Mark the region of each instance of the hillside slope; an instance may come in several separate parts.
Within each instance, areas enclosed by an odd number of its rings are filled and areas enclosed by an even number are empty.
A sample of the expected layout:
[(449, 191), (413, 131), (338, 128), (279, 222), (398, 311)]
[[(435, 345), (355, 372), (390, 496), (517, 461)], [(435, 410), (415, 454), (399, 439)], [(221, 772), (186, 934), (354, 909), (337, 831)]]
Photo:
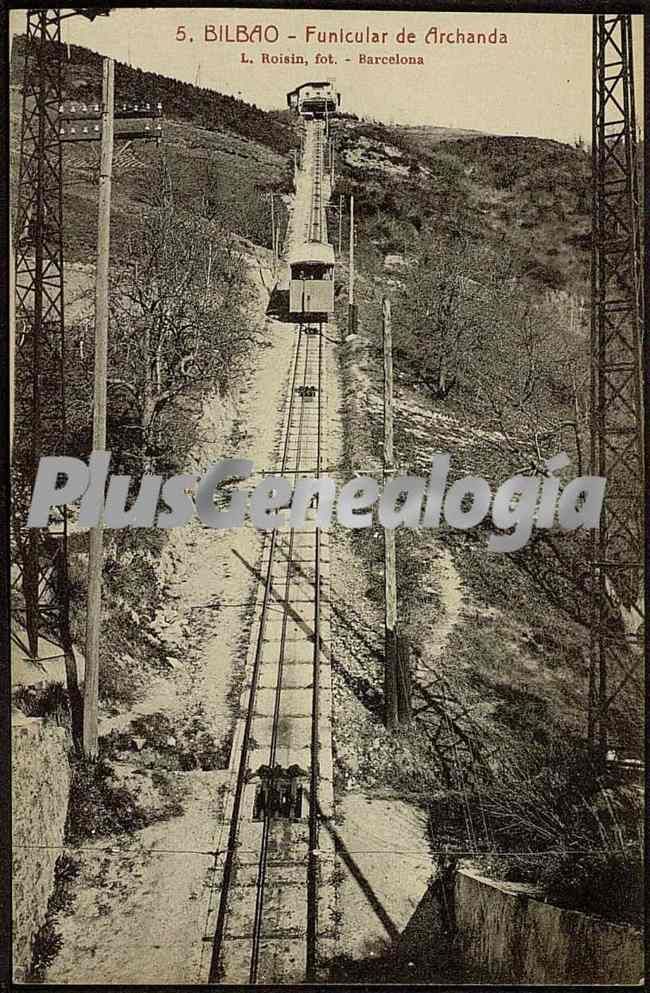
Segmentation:
[(337, 146), (341, 153), (345, 189), (355, 193), (358, 219), (362, 221), (373, 245), (381, 252), (402, 251), (415, 234), (428, 227), (449, 237), (462, 234), (511, 256), (517, 272), (533, 290), (562, 290), (586, 297), (590, 241), (590, 160), (584, 148), (568, 146), (551, 140), (475, 134), (423, 127), (393, 127), (345, 119), (337, 127)]
[[(271, 245), (271, 221), (267, 193), (289, 189), (290, 177), (288, 151), (299, 142), (295, 126), (280, 115), (276, 117), (240, 100), (151, 73), (144, 73), (118, 62), (115, 68), (116, 103), (162, 102), (164, 140), (159, 147), (154, 142), (116, 142), (112, 206), (112, 253), (116, 261), (122, 256), (135, 218), (160, 199), (162, 189), (170, 189), (176, 209), (207, 219), (217, 218), (223, 227), (261, 245)], [(97, 202), (97, 145), (70, 142), (64, 146), (64, 250), (67, 261), (92, 261), (96, 247), (96, 214), (91, 205)], [(64, 50), (64, 100), (93, 103), (101, 99), (101, 55), (73, 45)], [(11, 73), (11, 181), (15, 204), (22, 104), (24, 36), (19, 36), (13, 45)]]
[[(642, 864), (638, 838), (642, 789), (607, 777), (605, 790), (586, 740), (590, 645), (589, 543), (585, 531), (535, 530), (521, 550), (497, 556), (485, 550), (494, 526), (488, 518), (473, 528), (397, 529), (399, 619), (412, 656), (414, 720), (396, 738), (383, 727), (383, 547), (374, 530), (340, 536), (347, 565), (341, 584), (354, 608), (354, 623), (339, 624), (336, 727), (339, 789), (411, 800), (429, 812), (433, 848), (514, 853), (483, 863), (491, 875), (539, 884), (550, 900), (620, 920), (639, 922)], [(395, 379), (395, 460), (401, 471), (426, 476), (434, 453), (451, 454), (450, 483), (464, 475), (481, 476), (494, 488), (518, 472), (540, 480), (544, 460), (565, 450), (571, 462), (562, 482), (589, 470), (589, 359), (590, 161), (584, 149), (542, 139), (442, 133), (437, 129), (394, 127), (347, 117), (334, 124), (339, 193), (355, 195), (357, 332), (345, 345), (347, 471), (381, 471), (383, 432), (382, 297), (391, 298)], [(611, 742), (624, 753), (641, 754), (643, 718), (639, 690), (627, 683), (611, 708)], [(594, 852), (580, 861), (571, 853), (578, 848)], [(338, 320), (347, 320), (342, 300)]]

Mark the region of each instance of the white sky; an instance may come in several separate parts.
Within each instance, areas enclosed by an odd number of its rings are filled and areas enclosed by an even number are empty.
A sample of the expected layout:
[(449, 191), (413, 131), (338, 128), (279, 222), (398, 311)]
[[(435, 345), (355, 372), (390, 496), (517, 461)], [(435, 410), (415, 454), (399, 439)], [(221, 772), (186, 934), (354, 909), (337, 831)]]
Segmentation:
[[(241, 97), (264, 108), (285, 107), (285, 93), (307, 79), (333, 78), (342, 95), (342, 109), (387, 121), (468, 128), (503, 134), (534, 135), (572, 142), (577, 136), (591, 140), (591, 15), (557, 14), (454, 13), (198, 8), (114, 9), (108, 17), (89, 22), (80, 16), (63, 21), (63, 39), (139, 67), (190, 82), (199, 81), (199, 85)], [(204, 39), (204, 25), (277, 25), (280, 38), (275, 44), (208, 43)], [(314, 25), (320, 30), (365, 29), (390, 32), (386, 45), (304, 44), (305, 25)], [(425, 44), (424, 37), (433, 25), (440, 31), (506, 32), (509, 44), (481, 45)], [(425, 66), (359, 66), (358, 53), (423, 55)], [(643, 121), (642, 87), (643, 18), (634, 16), (637, 119)], [(303, 54), (310, 65), (262, 65), (262, 52)], [(397, 45), (393, 37), (403, 27), (417, 35), (417, 43)], [(331, 53), (337, 64), (318, 66), (314, 57), (316, 52)], [(24, 31), (25, 13), (13, 11), (13, 31)], [(175, 41), (176, 29), (181, 23), (193, 41)], [(254, 60), (252, 64), (241, 64), (241, 53)]]

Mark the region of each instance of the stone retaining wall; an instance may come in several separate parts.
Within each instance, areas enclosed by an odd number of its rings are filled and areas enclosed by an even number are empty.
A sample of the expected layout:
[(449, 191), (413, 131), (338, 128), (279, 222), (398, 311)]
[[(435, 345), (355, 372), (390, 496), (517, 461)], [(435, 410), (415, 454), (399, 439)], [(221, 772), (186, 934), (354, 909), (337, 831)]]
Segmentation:
[(23, 981), (31, 963), (32, 939), (45, 920), (48, 900), (53, 888), (55, 864), (62, 844), (67, 813), (70, 781), (70, 768), (67, 756), (67, 738), (64, 729), (44, 723), (41, 719), (25, 717), (14, 713), (12, 719), (12, 825), (13, 847), (12, 870), (13, 900), (13, 957), (15, 981)]
[(510, 982), (526, 984), (638, 984), (644, 975), (642, 935), (633, 928), (614, 924), (582, 913), (552, 906), (508, 886), (463, 871), (457, 873), (455, 883), (455, 911), (458, 943), (465, 963), (484, 981)]

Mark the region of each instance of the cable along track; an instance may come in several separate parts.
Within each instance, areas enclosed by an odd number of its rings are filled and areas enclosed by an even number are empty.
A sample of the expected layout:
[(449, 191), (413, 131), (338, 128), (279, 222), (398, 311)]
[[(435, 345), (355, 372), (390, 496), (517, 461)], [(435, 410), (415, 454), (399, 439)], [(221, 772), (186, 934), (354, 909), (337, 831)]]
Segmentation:
[(322, 195), (322, 182), (324, 166), (323, 133), (323, 126), (321, 122), (313, 122), (313, 159), (311, 193), (309, 232), (309, 240), (313, 242), (322, 242), (325, 227), (323, 217), (324, 207)]

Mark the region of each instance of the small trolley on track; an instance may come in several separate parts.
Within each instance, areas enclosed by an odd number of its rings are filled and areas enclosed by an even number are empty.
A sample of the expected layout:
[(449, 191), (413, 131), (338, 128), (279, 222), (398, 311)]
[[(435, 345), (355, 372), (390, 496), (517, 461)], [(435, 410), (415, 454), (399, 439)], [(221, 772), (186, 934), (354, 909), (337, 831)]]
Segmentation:
[(322, 242), (305, 242), (299, 246), (289, 258), (290, 276), (290, 314), (294, 319), (318, 321), (327, 321), (329, 316), (334, 310), (334, 267), (335, 259), (333, 245)]

